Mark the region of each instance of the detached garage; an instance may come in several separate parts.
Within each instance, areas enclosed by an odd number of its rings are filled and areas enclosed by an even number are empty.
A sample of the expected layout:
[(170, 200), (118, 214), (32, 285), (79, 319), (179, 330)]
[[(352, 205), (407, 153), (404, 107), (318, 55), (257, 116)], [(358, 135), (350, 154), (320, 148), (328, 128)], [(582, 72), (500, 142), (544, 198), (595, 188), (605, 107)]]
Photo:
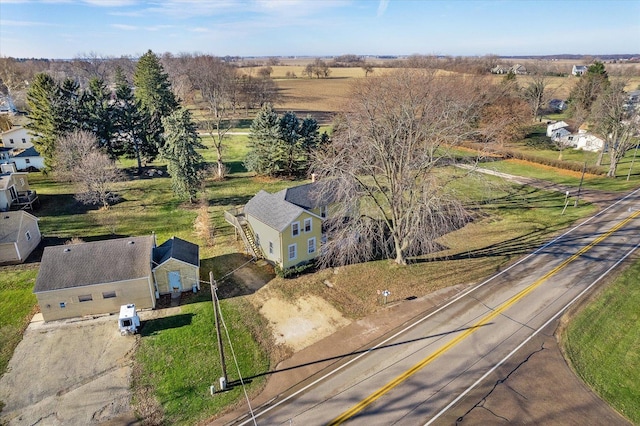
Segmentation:
[[(171, 239), (159, 247), (155, 247), (155, 236), (135, 237), (51, 247), (45, 248), (34, 289), (44, 321), (49, 321), (84, 316), (119, 312), (121, 305), (134, 304), (138, 309), (155, 308), (158, 295), (169, 292), (194, 291), (193, 285), (198, 289), (199, 260), (198, 246), (176, 238)], [(156, 275), (165, 279), (160, 288), (155, 280)]]
[(139, 308), (154, 308), (156, 300), (151, 268), (151, 257), (154, 244), (154, 236), (126, 238), (45, 248), (34, 289), (44, 320), (48, 321), (104, 313), (118, 312), (121, 305), (133, 303)]

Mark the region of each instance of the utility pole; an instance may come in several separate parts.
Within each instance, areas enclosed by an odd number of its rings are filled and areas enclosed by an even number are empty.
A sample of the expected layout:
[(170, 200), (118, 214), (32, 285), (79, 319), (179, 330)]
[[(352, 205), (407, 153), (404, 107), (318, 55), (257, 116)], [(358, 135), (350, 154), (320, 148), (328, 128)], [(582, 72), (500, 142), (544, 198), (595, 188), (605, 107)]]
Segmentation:
[(219, 307), (217, 293), (217, 286), (213, 277), (213, 273), (214, 272), (210, 271), (210, 282), (214, 314), (215, 321), (218, 346), (221, 362), (222, 372), (223, 376), (221, 377), (220, 384), (220, 390), (225, 390), (228, 382), (225, 359), (224, 354), (222, 336), (221, 338), (220, 324)]
[(575, 201), (574, 207), (576, 207), (578, 206), (581, 190), (583, 183), (584, 177), (586, 170), (586, 166), (587, 164), (585, 160), (583, 167), (582, 174), (579, 186), (577, 193), (577, 197)]

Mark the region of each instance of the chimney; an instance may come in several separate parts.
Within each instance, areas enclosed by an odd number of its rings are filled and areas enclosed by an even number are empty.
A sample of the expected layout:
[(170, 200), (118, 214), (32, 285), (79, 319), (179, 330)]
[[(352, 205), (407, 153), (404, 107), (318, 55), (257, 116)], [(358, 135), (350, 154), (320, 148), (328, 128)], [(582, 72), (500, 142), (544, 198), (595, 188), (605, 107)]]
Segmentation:
[(316, 182), (316, 175), (317, 174), (313, 173), (311, 175), (311, 181), (312, 183)]

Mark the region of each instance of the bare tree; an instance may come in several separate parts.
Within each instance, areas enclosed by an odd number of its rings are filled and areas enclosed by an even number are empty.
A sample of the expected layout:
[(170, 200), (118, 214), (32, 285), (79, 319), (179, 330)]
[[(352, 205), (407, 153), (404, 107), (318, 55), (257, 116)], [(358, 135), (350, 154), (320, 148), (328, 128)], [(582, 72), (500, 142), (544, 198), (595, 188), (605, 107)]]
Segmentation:
[(236, 68), (215, 57), (207, 55), (193, 57), (192, 65), (189, 70), (190, 78), (195, 89), (199, 90), (208, 111), (208, 117), (202, 122), (212, 139), (217, 157), (216, 175), (220, 179), (224, 177), (225, 169), (223, 162), (224, 138), (227, 133), (233, 126), (235, 122), (232, 118), (237, 75)]
[(483, 99), (483, 89), (470, 79), (439, 78), (433, 70), (399, 70), (388, 75), (365, 79), (356, 83), (347, 109), (334, 130), (332, 141), (316, 158), (313, 171), (327, 183), (321, 186), (334, 202), (337, 210), (328, 222), (328, 241), (323, 246), (322, 262), (326, 264), (345, 263), (367, 260), (373, 257), (395, 258), (397, 264), (406, 264), (408, 258), (428, 253), (437, 247), (436, 238), (466, 223), (471, 218), (449, 185), (454, 175), (440, 172), (440, 167), (454, 162), (449, 149), (469, 136), (478, 117)]
[(107, 209), (110, 204), (117, 199), (114, 189), (114, 183), (123, 180), (124, 176), (107, 154), (101, 151), (96, 137), (90, 132), (77, 130), (58, 139), (54, 167), (54, 171), (58, 179), (73, 182), (77, 188), (76, 199), (84, 204), (100, 205)]
[(636, 110), (625, 105), (628, 100), (628, 94), (624, 92), (625, 81), (614, 81), (598, 98), (593, 106), (592, 120), (595, 125), (595, 130), (604, 140), (610, 156), (610, 164), (607, 177), (615, 177), (619, 162), (624, 156), (627, 151), (638, 143), (637, 139), (640, 126), (640, 118)]
[(361, 67), (365, 73), (365, 77), (368, 77), (368, 75), (374, 72), (374, 68), (373, 65), (369, 64), (365, 64)]
[(529, 106), (533, 115), (533, 120), (539, 120), (540, 115), (543, 105), (549, 100), (549, 94), (547, 90), (546, 91), (548, 84), (546, 75), (542, 72), (536, 72), (531, 75), (531, 80), (528, 85), (524, 88), (523, 95)]

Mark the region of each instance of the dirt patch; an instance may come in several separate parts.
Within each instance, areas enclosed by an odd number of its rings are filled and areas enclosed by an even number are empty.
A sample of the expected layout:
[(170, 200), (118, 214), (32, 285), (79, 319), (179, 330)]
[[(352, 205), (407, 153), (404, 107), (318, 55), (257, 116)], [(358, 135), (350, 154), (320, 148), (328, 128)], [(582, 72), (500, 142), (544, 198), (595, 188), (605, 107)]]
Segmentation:
[(111, 315), (97, 319), (47, 323), (35, 321), (29, 325), (9, 364), (7, 371), (0, 380), (0, 399), (5, 405), (0, 416), (0, 423), (9, 425), (38, 424), (56, 425), (69, 424), (96, 424), (123, 417), (129, 422), (136, 420), (131, 414), (130, 379), (133, 353), (137, 344), (137, 336), (121, 336), (117, 327), (117, 319)]
[(263, 293), (252, 300), (258, 308), (261, 314), (268, 320), (272, 327), (275, 343), (287, 345), (296, 352), (332, 334), (340, 328), (351, 322), (346, 319), (331, 305), (323, 299), (312, 295), (303, 297), (292, 303), (276, 296), (267, 297)]

